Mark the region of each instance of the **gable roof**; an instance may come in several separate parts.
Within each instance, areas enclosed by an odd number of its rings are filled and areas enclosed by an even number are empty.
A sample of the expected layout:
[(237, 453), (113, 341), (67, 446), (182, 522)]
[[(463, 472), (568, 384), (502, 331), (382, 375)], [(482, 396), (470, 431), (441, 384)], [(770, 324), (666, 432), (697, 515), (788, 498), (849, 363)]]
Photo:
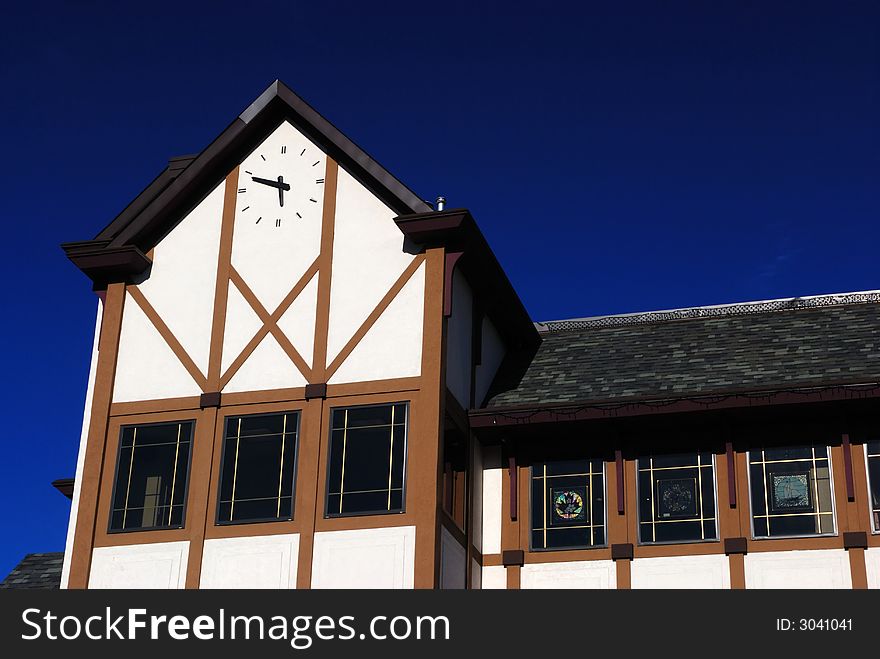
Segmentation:
[(0, 584), (0, 589), (60, 589), (61, 575), (64, 555), (61, 551), (54, 553), (39, 553), (27, 554)]
[(848, 385), (880, 384), (880, 290), (862, 293), (794, 299), (539, 323), (543, 342), (522, 377), (510, 389), (496, 394), (479, 413), (491, 415), (494, 409), (522, 409), (581, 404), (621, 404), (650, 401)]
[(431, 210), (427, 204), (283, 83), (277, 79), (199, 154), (172, 158), (163, 172), (155, 179), (92, 240), (62, 244), (69, 258), (94, 281), (98, 289), (111, 280), (119, 280), (145, 271), (151, 263), (145, 255), (167, 232), (267, 135), (284, 120), (288, 120), (398, 214), (422, 213)]

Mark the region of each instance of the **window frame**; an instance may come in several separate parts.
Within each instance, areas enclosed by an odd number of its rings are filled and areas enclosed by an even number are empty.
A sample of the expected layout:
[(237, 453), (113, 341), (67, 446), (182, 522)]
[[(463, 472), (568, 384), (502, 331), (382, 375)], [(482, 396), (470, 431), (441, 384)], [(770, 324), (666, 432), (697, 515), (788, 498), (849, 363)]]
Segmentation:
[[(142, 423), (123, 423), (118, 426), (117, 433), (115, 464), (113, 471), (113, 479), (109, 494), (107, 526), (107, 535), (142, 532), (147, 533), (167, 531), (179, 531), (186, 528), (188, 507), (189, 488), (190, 484), (194, 449), (196, 437), (197, 419), (192, 418), (178, 420), (158, 421)], [(119, 468), (122, 456), (122, 439), (124, 431), (129, 428), (139, 428), (164, 425), (178, 425), (192, 422), (192, 428), (186, 466), (186, 481), (184, 485), (181, 521), (180, 525), (168, 526), (138, 527), (117, 529), (112, 528), (114, 509), (113, 504), (119, 477)]]
[[(324, 490), (324, 519), (335, 519), (384, 515), (397, 515), (406, 513), (407, 505), (409, 442), (409, 435), (412, 405), (410, 400), (396, 400), (384, 402), (366, 403), (329, 407), (327, 430), (328, 430), (324, 476), (325, 485)], [(401, 506), (399, 510), (387, 510), (329, 513), (330, 480), (333, 434), (333, 416), (335, 411), (374, 407), (392, 407), (396, 405), (404, 405), (406, 409), (406, 422), (404, 426), (404, 438), (403, 467), (401, 493)]]
[(870, 471), (870, 455), (868, 445), (871, 441), (876, 441), (880, 442), (880, 440), (871, 440), (869, 439), (864, 441), (863, 447), (865, 462), (864, 460), (866, 480), (867, 498), (868, 511), (871, 523), (871, 534), (876, 535), (880, 534), (880, 526), (875, 519), (875, 512), (873, 506), (872, 485)]
[(791, 448), (808, 447), (812, 448), (824, 446), (826, 450), (829, 476), (831, 511), (833, 531), (826, 533), (820, 533), (756, 536), (754, 522), (755, 516), (752, 507), (752, 500), (751, 455), (754, 449), (750, 448), (746, 451), (746, 466), (748, 490), (749, 517), (750, 527), (750, 539), (758, 541), (771, 540), (782, 540), (835, 537), (839, 535), (839, 529), (837, 523), (837, 508), (831, 445), (820, 442), (812, 442), (804, 444), (782, 444), (776, 445), (772, 444), (763, 446), (756, 450), (764, 451), (768, 448)]
[[(602, 485), (603, 519), (602, 527), (604, 535), (604, 542), (600, 544), (586, 545), (577, 545), (562, 547), (535, 547), (533, 540), (533, 522), (534, 500), (533, 486), (535, 463), (529, 464), (528, 475), (529, 493), (527, 521), (528, 525), (529, 551), (534, 552), (587, 551), (606, 549), (610, 547), (608, 528), (609, 517), (607, 473), (608, 469), (607, 461), (600, 456), (583, 458), (575, 457), (568, 457), (553, 459), (538, 460), (537, 465), (543, 465), (550, 462), (564, 462), (578, 460), (585, 460), (589, 461), (598, 460), (602, 466)], [(590, 495), (592, 499), (592, 485)]]
[[(643, 456), (637, 456), (634, 461), (635, 465), (636, 500), (635, 512), (636, 520), (636, 537), (638, 546), (662, 546), (666, 545), (716, 543), (721, 542), (720, 515), (719, 511), (717, 465), (716, 454), (714, 450), (708, 448), (712, 461), (711, 467), (713, 479), (714, 509), (714, 517), (716, 532), (716, 537), (711, 539), (678, 540), (643, 542), (641, 538), (641, 526), (642, 522), (640, 511), (641, 496), (639, 471), (639, 459), (643, 457), (647, 459), (654, 457), (654, 453)], [(679, 451), (672, 451), (661, 455), (679, 455), (691, 452)], [(695, 464), (693, 467), (684, 467), (682, 469), (697, 468)], [(697, 454), (705, 451), (697, 450), (693, 452)]]
[[(291, 410), (272, 412), (259, 412), (248, 414), (238, 414), (234, 413), (225, 415), (220, 426), (220, 459), (216, 487), (216, 502), (214, 527), (235, 526), (251, 524), (284, 523), (294, 521), (296, 517), (296, 499), (300, 437), (303, 409), (292, 409)], [(291, 513), (289, 518), (280, 518), (276, 517), (242, 520), (220, 520), (220, 510), (222, 503), (222, 490), (224, 469), (226, 461), (226, 431), (228, 419), (233, 418), (239, 418), (269, 416), (281, 416), (295, 413), (297, 415), (295, 447), (292, 460), (293, 464), (293, 477), (291, 487)]]

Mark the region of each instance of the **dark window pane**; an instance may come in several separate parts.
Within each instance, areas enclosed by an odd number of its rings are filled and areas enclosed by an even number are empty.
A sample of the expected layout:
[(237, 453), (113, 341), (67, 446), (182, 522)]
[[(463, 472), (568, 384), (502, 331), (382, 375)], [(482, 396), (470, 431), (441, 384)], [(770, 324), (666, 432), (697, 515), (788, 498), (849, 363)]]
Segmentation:
[(811, 447), (792, 447), (770, 448), (764, 450), (764, 459), (766, 462), (784, 460), (812, 460), (813, 456)]
[(326, 516), (388, 512), (400, 512), (403, 508), (403, 489), (405, 478), (407, 404), (369, 406), (332, 410), (333, 427), (330, 434), (330, 442), (327, 483)]
[(112, 501), (110, 531), (177, 527), (182, 526), (193, 422), (124, 427), (120, 434), (120, 447)]
[(286, 520), (292, 517), (292, 501), (295, 481), (297, 433), (299, 416), (297, 411), (283, 414), (240, 416), (227, 418), (218, 508), (218, 523), (257, 521)]
[[(714, 526), (706, 523), (715, 518), (714, 468), (713, 457), (710, 452), (684, 454), (656, 455), (639, 459), (639, 509), (639, 535), (641, 543), (662, 542), (684, 542), (708, 540), (715, 540)], [(710, 536), (706, 534), (706, 528), (714, 530)]]
[(603, 463), (599, 460), (572, 460), (537, 464), (532, 469), (531, 513), (532, 523), (532, 548), (537, 549), (557, 549), (595, 546), (604, 544), (604, 496)]

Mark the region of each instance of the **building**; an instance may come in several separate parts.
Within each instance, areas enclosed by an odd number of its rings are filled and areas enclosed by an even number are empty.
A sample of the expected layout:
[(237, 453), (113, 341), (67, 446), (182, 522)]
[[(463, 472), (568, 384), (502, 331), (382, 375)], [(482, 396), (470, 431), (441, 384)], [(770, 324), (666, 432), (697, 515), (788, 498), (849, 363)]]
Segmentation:
[(106, 587), (421, 588), (880, 587), (880, 437), (874, 425), (880, 388), (880, 292), (870, 292), (533, 324), (468, 210), (431, 208), (280, 82), (275, 82), (200, 154), (176, 159), (93, 240), (63, 245), (69, 259), (90, 278), (100, 299), (61, 587)]

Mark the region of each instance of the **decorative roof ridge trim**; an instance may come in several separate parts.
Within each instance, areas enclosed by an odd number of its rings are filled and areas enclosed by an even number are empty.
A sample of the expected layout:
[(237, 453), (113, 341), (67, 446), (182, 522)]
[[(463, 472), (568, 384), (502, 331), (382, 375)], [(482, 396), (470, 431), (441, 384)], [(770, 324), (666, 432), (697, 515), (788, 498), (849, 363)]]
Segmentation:
[(866, 291), (779, 299), (655, 311), (536, 322), (535, 325), (539, 332), (546, 334), (576, 330), (639, 325), (682, 320), (721, 317), (730, 317), (766, 313), (849, 305), (880, 303), (880, 290)]

